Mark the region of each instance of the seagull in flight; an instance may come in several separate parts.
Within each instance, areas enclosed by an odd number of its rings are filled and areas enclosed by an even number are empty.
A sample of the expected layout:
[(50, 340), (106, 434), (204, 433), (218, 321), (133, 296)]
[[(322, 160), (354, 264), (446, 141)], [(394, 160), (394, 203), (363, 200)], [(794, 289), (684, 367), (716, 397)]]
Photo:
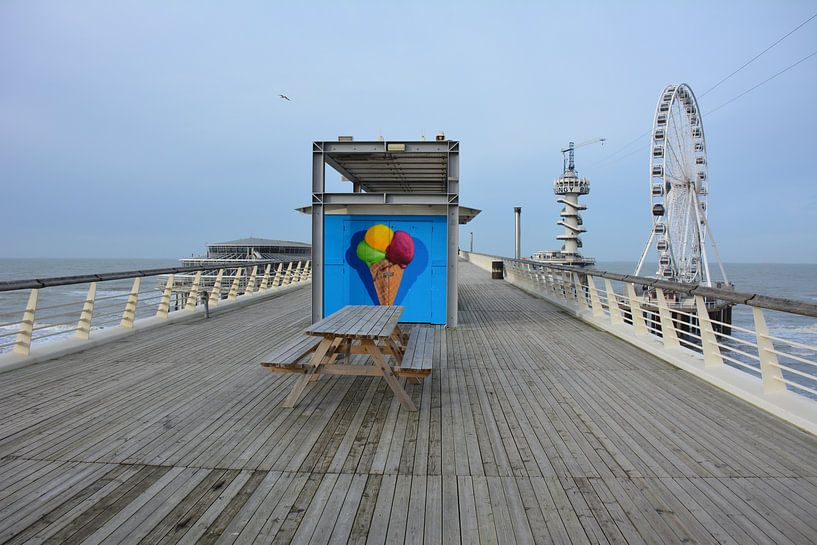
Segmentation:
[(285, 95), (283, 94), (279, 94), (278, 96), (282, 99), (286, 100), (287, 101), (291, 101), (291, 99)]

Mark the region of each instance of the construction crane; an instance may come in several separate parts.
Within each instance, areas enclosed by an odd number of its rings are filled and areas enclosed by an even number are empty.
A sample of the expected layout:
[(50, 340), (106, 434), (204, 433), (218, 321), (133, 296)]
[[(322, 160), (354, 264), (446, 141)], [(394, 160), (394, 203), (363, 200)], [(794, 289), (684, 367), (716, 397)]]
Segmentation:
[(571, 141), (566, 149), (562, 149), (563, 157), (563, 163), (564, 171), (573, 171), (575, 167), (574, 162), (574, 150), (583, 147), (593, 144), (600, 143), (603, 145), (607, 138), (597, 138), (589, 140), (576, 144)]

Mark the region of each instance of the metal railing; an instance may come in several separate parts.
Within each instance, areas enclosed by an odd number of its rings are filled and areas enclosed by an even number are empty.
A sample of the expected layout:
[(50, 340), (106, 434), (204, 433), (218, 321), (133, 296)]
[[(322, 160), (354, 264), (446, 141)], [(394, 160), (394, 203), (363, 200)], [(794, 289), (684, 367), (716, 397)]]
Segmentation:
[[(760, 380), (760, 386), (757, 393), (771, 400), (781, 392), (793, 393), (813, 404), (817, 413), (817, 346), (771, 334), (766, 320), (768, 312), (800, 316), (817, 333), (817, 310), (817, 304), (807, 302), (709, 287), (676, 283), (651, 278), (620, 274), (604, 271), (462, 252), (464, 258), (489, 271), (493, 261), (503, 261), (504, 280), (569, 310), (578, 317), (630, 341), (650, 339), (652, 345), (665, 355), (682, 355), (706, 372), (720, 376), (717, 372), (727, 366)], [(710, 311), (714, 300), (738, 306), (743, 305), (751, 311), (751, 327), (726, 322), (710, 317)], [(683, 307), (671, 301), (684, 299), (690, 303)]]
[[(201, 305), (207, 308), (223, 306), (248, 297), (272, 292), (291, 285), (312, 280), (311, 260), (288, 262), (260, 262), (250, 267), (180, 267), (0, 282), (0, 297), (13, 298), (21, 302), (22, 310), (0, 312), (0, 352), (8, 352), (24, 357), (30, 354), (32, 345), (56, 338), (91, 339), (93, 331), (109, 328), (132, 330), (140, 319), (166, 320), (172, 315), (193, 311)], [(53, 293), (58, 286), (76, 286), (80, 290), (72, 294)], [(141, 281), (151, 277), (156, 278), (154, 283)]]

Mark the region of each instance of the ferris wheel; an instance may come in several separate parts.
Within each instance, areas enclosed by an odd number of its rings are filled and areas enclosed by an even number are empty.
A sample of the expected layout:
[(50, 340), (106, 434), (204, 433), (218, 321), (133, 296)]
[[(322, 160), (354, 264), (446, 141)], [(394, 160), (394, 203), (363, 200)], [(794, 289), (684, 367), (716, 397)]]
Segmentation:
[[(650, 191), (652, 222), (651, 234), (639, 261), (636, 274), (640, 274), (645, 259), (654, 242), (658, 260), (657, 277), (678, 282), (712, 285), (705, 245), (709, 229), (707, 203), (709, 188), (705, 137), (700, 111), (694, 94), (687, 84), (669, 84), (661, 93), (654, 116), (650, 156)], [(718, 260), (724, 280), (726, 276), (719, 258)], [(717, 258), (717, 249), (712, 239), (713, 248)]]

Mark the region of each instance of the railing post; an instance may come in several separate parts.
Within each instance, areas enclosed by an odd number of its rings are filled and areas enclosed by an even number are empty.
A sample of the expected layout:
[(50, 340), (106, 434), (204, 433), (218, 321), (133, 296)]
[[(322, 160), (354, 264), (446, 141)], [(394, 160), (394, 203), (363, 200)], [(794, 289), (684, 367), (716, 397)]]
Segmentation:
[(120, 323), (120, 327), (129, 329), (133, 327), (135, 316), (136, 308), (138, 301), (138, 297), (141, 281), (141, 277), (136, 277), (134, 281), (126, 303), (122, 318)]
[(169, 309), (172, 293), (172, 288), (174, 284), (174, 275), (170, 274), (166, 282), (162, 295), (159, 306), (157, 310), (156, 317), (160, 319), (166, 319), (168, 316)]
[(201, 281), (202, 271), (198, 271), (195, 276), (191, 288), (191, 290), (186, 301), (185, 310), (192, 310), (195, 308), (198, 298), (198, 293)]
[(640, 336), (648, 334), (648, 329), (647, 329), (639, 299), (635, 292), (634, 284), (630, 283), (626, 283), (627, 294), (629, 302), (631, 318), (633, 325), (635, 335)]
[(588, 308), (587, 300), (586, 299), (583, 286), (577, 273), (573, 272), (572, 274), (575, 293), (576, 302), (581, 310), (587, 310)]
[(259, 291), (263, 291), (267, 289), (269, 284), (270, 272), (271, 268), (271, 264), (266, 264), (265, 270), (260, 286)]
[(238, 292), (240, 280), (242, 272), (242, 267), (237, 268), (237, 269), (232, 283), (228, 295), (228, 301), (233, 301), (236, 299)]
[(90, 331), (93, 311), (96, 291), (97, 282), (91, 282), (83, 307), (76, 331), (76, 337), (83, 339), (88, 339), (90, 335)]
[(298, 261), (297, 265), (294, 270), (293, 275), (292, 282), (299, 283), (301, 278), (302, 270), (302, 262)]
[(764, 393), (772, 393), (787, 389), (784, 381), (777, 356), (774, 352), (774, 346), (772, 341), (769, 337), (769, 331), (761, 308), (757, 307), (752, 307), (760, 365), (761, 376)]
[(307, 260), (304, 267), (305, 271), (303, 280), (305, 281), (311, 279), (311, 260)]
[(548, 267), (546, 270), (547, 275), (548, 287), (549, 291), (554, 298), (559, 294), (557, 292), (558, 284), (556, 281), (554, 270)]
[(619, 325), (623, 324), (623, 320), (618, 302), (617, 297), (611, 282), (609, 279), (605, 278), (604, 282), (609, 313), (611, 323), (615, 325)]
[(707, 310), (705, 301), (703, 297), (696, 295), (695, 297), (696, 307), (699, 329), (701, 336), (705, 367), (711, 367), (723, 365), (723, 360), (714, 330)]
[(13, 352), (22, 355), (29, 355), (32, 338), (38, 295), (38, 289), (31, 289), (29, 297), (15, 342)]
[(221, 288), (224, 269), (219, 269), (210, 292), (208, 303), (209, 306), (216, 306), (221, 298)]
[(274, 278), (272, 282), (272, 287), (280, 287), (283, 282), (282, 274), (283, 268), (283, 263), (281, 262), (277, 266)]
[(257, 273), (257, 264), (252, 269), (245, 291), (245, 295), (251, 295), (255, 290), (256, 279)]
[(289, 262), (283, 279), (282, 280), (282, 285), (288, 285), (291, 283), (292, 279), (292, 262)]
[(561, 274), (562, 280), (562, 294), (566, 302), (569, 302), (572, 296), (572, 282), (571, 277), (569, 272), (562, 270)]
[(602, 306), (593, 277), (591, 275), (587, 275), (587, 282), (589, 290), (590, 296), (591, 306), (593, 315), (597, 317), (602, 317), (604, 314)]
[(675, 324), (672, 318), (672, 313), (668, 306), (668, 304), (661, 288), (656, 288), (656, 295), (659, 312), (659, 317), (661, 325), (661, 331), (664, 347), (673, 349), (681, 347), (677, 336)]

